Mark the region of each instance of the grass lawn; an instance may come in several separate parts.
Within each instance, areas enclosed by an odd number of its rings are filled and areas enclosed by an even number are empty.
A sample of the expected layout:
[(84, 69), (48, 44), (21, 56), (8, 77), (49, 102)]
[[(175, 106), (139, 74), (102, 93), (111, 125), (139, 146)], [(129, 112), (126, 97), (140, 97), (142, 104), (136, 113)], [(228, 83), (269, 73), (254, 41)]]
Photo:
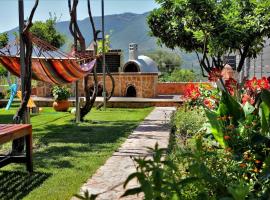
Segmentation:
[[(152, 108), (138, 109), (108, 109), (105, 111), (98, 111), (94, 110), (85, 118), (89, 121), (78, 125), (73, 123), (74, 116), (69, 113), (54, 112), (51, 108), (44, 108), (40, 114), (31, 117), (31, 121), (33, 126), (34, 148), (34, 174), (28, 176), (25, 169), (25, 165), (12, 164), (1, 169), (0, 174), (0, 199), (9, 199), (46, 200), (61, 200), (70, 199), (72, 195), (78, 192), (80, 187), (112, 154), (121, 144), (124, 140), (138, 124), (141, 121), (148, 115)], [(0, 110), (0, 123), (10, 123), (16, 110), (14, 108), (9, 111)]]

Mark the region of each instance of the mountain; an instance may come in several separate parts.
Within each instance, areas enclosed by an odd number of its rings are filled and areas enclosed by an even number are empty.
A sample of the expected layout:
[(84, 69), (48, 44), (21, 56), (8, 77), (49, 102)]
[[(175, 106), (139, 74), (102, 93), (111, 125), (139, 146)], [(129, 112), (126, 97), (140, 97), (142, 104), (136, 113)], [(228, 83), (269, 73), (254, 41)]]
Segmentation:
[[(156, 43), (156, 38), (150, 37), (149, 34), (149, 29), (146, 18), (149, 13), (140, 14), (128, 13), (122, 13), (124, 14), (109, 15), (105, 16), (105, 33), (110, 34), (111, 42), (111, 47), (114, 49), (122, 49), (124, 52), (124, 59), (127, 60), (128, 58), (128, 45), (133, 42), (138, 44), (139, 50), (141, 52), (148, 52), (160, 48)], [(179, 53), (183, 61), (183, 68), (198, 68), (198, 64), (196, 56), (194, 53), (186, 53), (183, 51), (179, 50), (175, 53)], [(90, 24), (89, 17), (82, 20), (77, 20), (82, 33), (84, 36), (87, 44), (90, 44), (92, 38), (92, 32)], [(69, 21), (65, 21), (56, 23), (56, 29), (60, 32), (66, 35), (67, 39), (66, 45), (62, 49), (68, 49), (71, 45), (73, 40), (71, 35), (69, 31)], [(96, 25), (97, 29), (101, 29), (101, 17), (94, 17), (94, 21)], [(16, 28), (9, 31), (8, 32), (11, 41), (14, 38), (13, 32), (17, 32), (18, 28)], [(170, 51), (169, 49), (163, 48), (164, 49)]]

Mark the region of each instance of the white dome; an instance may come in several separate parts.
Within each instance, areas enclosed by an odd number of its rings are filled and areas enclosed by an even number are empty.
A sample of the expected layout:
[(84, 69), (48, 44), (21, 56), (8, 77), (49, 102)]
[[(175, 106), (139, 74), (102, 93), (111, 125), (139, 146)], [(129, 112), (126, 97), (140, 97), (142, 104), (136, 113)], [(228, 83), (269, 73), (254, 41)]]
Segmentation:
[(139, 68), (138, 72), (147, 73), (156, 73), (160, 72), (158, 70), (157, 64), (149, 57), (142, 55), (138, 56), (138, 59), (134, 60), (129, 60), (124, 66), (124, 72), (126, 72), (126, 67), (131, 64), (133, 63), (137, 65)]

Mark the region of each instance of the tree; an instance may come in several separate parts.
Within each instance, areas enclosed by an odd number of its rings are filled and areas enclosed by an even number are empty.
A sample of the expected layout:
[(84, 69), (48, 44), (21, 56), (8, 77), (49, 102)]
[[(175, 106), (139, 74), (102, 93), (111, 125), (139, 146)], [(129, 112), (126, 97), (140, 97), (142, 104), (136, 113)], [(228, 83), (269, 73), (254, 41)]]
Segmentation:
[(174, 53), (169, 52), (164, 50), (156, 50), (154, 51), (146, 54), (146, 55), (153, 59), (157, 64), (160, 72), (171, 72), (176, 68), (180, 68), (180, 67), (182, 63), (180, 56)]
[(197, 56), (202, 70), (202, 74), (209, 73), (215, 68), (221, 70), (226, 63), (225, 55), (238, 53), (240, 58), (236, 71), (240, 72), (244, 64), (245, 58), (254, 58), (262, 50), (265, 38), (270, 36), (270, 0), (260, 0), (256, 1), (252, 0), (156, 0), (161, 6), (151, 12), (148, 18), (148, 23), (150, 27), (152, 35), (157, 37), (160, 43), (164, 44), (168, 47), (173, 49), (178, 47), (190, 52), (196, 51)]
[(6, 33), (1, 33), (0, 36), (0, 49), (4, 47), (8, 44), (8, 34)]
[[(1, 34), (0, 35), (0, 49), (4, 47), (8, 44), (8, 35), (7, 33), (3, 33)], [(4, 76), (2, 75), (6, 76), (7, 75), (7, 71), (1, 64), (0, 62), (0, 76)]]
[(65, 36), (56, 30), (55, 26), (57, 21), (57, 18), (52, 16), (44, 22), (40, 21), (37, 21), (33, 23), (33, 25), (30, 30), (31, 32), (32, 33), (41, 39), (45, 41), (53, 46), (57, 48), (60, 48), (65, 42)]
[(196, 73), (195, 75), (194, 71), (187, 69), (175, 69), (171, 74), (169, 78), (169, 81), (172, 82), (192, 82), (196, 81)]

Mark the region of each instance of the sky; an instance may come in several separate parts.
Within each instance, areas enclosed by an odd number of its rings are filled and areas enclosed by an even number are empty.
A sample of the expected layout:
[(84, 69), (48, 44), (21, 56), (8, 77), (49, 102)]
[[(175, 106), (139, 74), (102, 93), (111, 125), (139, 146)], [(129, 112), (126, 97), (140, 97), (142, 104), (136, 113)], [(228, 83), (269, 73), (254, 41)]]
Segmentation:
[[(158, 6), (154, 0), (104, 0), (105, 4), (105, 15), (118, 14), (126, 12), (131, 12), (140, 14), (152, 10)], [(37, 9), (34, 17), (34, 21), (39, 20), (43, 21), (49, 18), (49, 12), (55, 13), (58, 18), (60, 18), (60, 21), (66, 21), (70, 19), (68, 8), (68, 0), (40, 0), (39, 5)], [(0, 33), (14, 28), (18, 26), (18, 0), (0, 0)], [(83, 19), (88, 17), (87, 6), (87, 0), (79, 0), (78, 11), (77, 10), (78, 19)], [(91, 0), (92, 4), (92, 11), (94, 16), (101, 16), (101, 0)], [(24, 0), (25, 14), (25, 19), (29, 15), (35, 1), (33, 0)]]

